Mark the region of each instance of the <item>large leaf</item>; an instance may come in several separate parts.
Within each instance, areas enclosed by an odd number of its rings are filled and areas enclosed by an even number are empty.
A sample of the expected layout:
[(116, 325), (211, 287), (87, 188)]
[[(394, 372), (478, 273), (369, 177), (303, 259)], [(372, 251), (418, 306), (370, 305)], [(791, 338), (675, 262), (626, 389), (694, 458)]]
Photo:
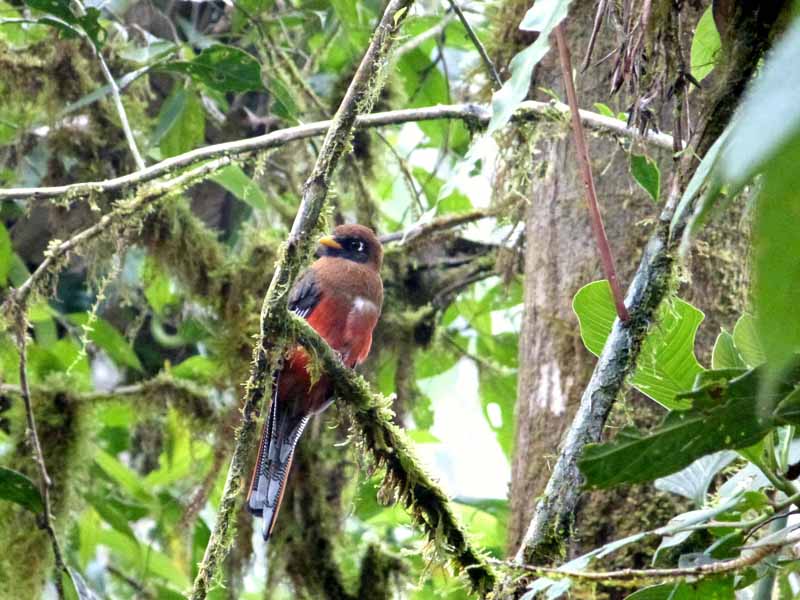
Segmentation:
[(0, 467), (0, 499), (13, 502), (33, 512), (41, 512), (44, 508), (44, 506), (40, 492), (36, 485), (26, 476), (16, 471), (4, 467)]
[(661, 424), (647, 435), (630, 428), (623, 429), (611, 443), (588, 445), (578, 463), (589, 487), (605, 488), (624, 482), (644, 482), (668, 475), (682, 469), (701, 457), (720, 450), (745, 448), (756, 443), (776, 425), (793, 422), (791, 409), (780, 410), (780, 402), (789, 396), (800, 380), (800, 368), (796, 367), (777, 383), (772, 394), (758, 396), (767, 371), (763, 366), (743, 374), (738, 370), (705, 372), (699, 379), (700, 385), (693, 391), (683, 396), (692, 402), (690, 409), (673, 411), (667, 415)]
[(188, 358), (179, 364), (171, 368), (171, 374), (179, 378), (192, 380), (201, 383), (207, 383), (215, 381), (221, 374), (221, 369), (218, 363), (209, 357), (200, 355), (196, 355)]
[(626, 597), (626, 600), (728, 600), (734, 597), (733, 578), (709, 578), (696, 582), (679, 582), (662, 584), (646, 587)]
[(714, 21), (711, 7), (709, 6), (704, 13), (698, 23), (693, 37), (690, 54), (691, 74), (698, 81), (702, 80), (712, 71), (721, 48), (721, 40)]
[(517, 381), (516, 373), (504, 374), (499, 372), (494, 369), (482, 367), (479, 371), (479, 395), (485, 418), (491, 429), (495, 432), (498, 442), (507, 458), (511, 459), (513, 445), (514, 427), (514, 410)]
[(259, 186), (249, 177), (244, 172), (238, 165), (231, 165), (219, 171), (210, 178), (219, 184), (234, 195), (238, 199), (258, 210), (265, 210), (267, 207), (267, 198)]
[(123, 566), (143, 577), (155, 576), (168, 582), (180, 589), (186, 589), (191, 583), (186, 573), (182, 571), (179, 564), (175, 560), (151, 546), (139, 551), (138, 545), (128, 537), (112, 529), (104, 529), (99, 532), (97, 538), (99, 543), (108, 547)]
[[(757, 331), (768, 361), (776, 372), (784, 366), (800, 348), (800, 311), (798, 307), (798, 284), (800, 277), (800, 199), (797, 192), (800, 181), (797, 168), (800, 163), (800, 131), (798, 134), (769, 161), (764, 172), (763, 181), (757, 200), (754, 228), (755, 252), (754, 268), (755, 274), (754, 295)], [(794, 104), (796, 110), (800, 94), (800, 81), (795, 81), (796, 95)], [(797, 60), (800, 61), (800, 34), (797, 38), (798, 52)], [(800, 80), (800, 70), (796, 76)]]
[(151, 141), (153, 145), (158, 144), (163, 158), (174, 156), (194, 149), (202, 145), (205, 139), (205, 116), (200, 99), (195, 91), (179, 88), (174, 91), (163, 105), (159, 114), (158, 122)]
[(174, 61), (159, 66), (160, 69), (188, 74), (194, 79), (217, 91), (226, 92), (262, 91), (264, 87), (261, 78), (261, 68), (257, 59), (240, 48), (220, 44), (216, 44), (204, 50), (191, 61)]
[(549, 50), (549, 38), (552, 31), (567, 15), (570, 0), (537, 0), (527, 12), (520, 25), (520, 29), (527, 31), (538, 31), (539, 35), (534, 43), (514, 56), (510, 63), (511, 78), (504, 83), (501, 89), (494, 93), (492, 99), (492, 115), (488, 129), (489, 133), (496, 131), (507, 123), (518, 106), (526, 97), (530, 88), (533, 69)]
[(670, 492), (681, 495), (693, 501), (697, 506), (701, 507), (705, 504), (705, 500), (709, 485), (719, 471), (736, 459), (737, 453), (730, 451), (724, 451), (705, 456), (698, 459), (681, 471), (655, 481), (655, 487), (660, 490)]
[[(676, 298), (669, 302), (663, 303), (658, 312), (657, 322), (653, 325), (642, 346), (635, 372), (630, 381), (634, 387), (669, 409), (685, 407), (686, 403), (676, 399), (677, 395), (691, 389), (696, 375), (703, 371), (694, 354), (694, 343), (697, 330), (704, 317), (703, 313), (685, 301)], [(592, 353), (599, 356), (611, 331), (616, 314), (609, 286), (605, 279), (587, 285), (580, 289), (573, 299), (573, 308), (579, 320), (581, 335), (585, 345)]]
[(734, 337), (726, 331), (722, 331), (718, 336), (715, 342), (712, 353), (712, 369), (744, 368), (747, 366), (735, 344)]
[[(720, 158), (719, 169), (725, 180), (736, 185), (742, 185), (765, 165), (772, 165), (771, 159), (782, 153), (781, 148), (790, 140), (800, 127), (800, 71), (800, 21), (796, 20), (776, 45), (759, 76), (754, 81), (744, 100)], [(784, 174), (787, 178), (796, 173), (796, 163), (790, 163), (790, 170)]]
[(88, 493), (85, 497), (87, 501), (95, 510), (100, 517), (113, 528), (117, 531), (125, 535), (136, 543), (136, 537), (125, 515), (120, 512), (116, 507), (106, 501), (105, 499)]
[(755, 320), (751, 315), (744, 313), (738, 320), (734, 328), (732, 337), (735, 347), (748, 367), (755, 367), (761, 365), (766, 361), (766, 356), (764, 350), (758, 337)]
[(153, 497), (143, 484), (141, 476), (122, 463), (115, 457), (99, 449), (95, 455), (95, 462), (102, 472), (126, 491), (135, 499), (149, 504), (153, 502)]

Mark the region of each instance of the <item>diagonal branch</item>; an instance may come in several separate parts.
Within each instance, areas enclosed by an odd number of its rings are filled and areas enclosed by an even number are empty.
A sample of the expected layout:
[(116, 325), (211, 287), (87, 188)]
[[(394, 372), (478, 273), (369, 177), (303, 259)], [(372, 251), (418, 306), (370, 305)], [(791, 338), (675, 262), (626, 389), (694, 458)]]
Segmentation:
[(51, 275), (66, 258), (78, 248), (116, 226), (123, 225), (127, 217), (140, 211), (165, 195), (213, 172), (229, 164), (231, 159), (224, 156), (186, 171), (172, 179), (156, 182), (146, 188), (130, 201), (123, 201), (116, 208), (100, 218), (98, 222), (63, 242), (57, 241), (46, 250), (44, 259), (35, 270), (19, 287), (14, 290), (10, 298), (21, 305), (25, 304), (30, 293), (35, 289), (35, 285), (46, 276)]
[(448, 0), (450, 5), (460, 20), (474, 46), (475, 46), (493, 82), (496, 89), (502, 88), (503, 83), (497, 70), (486, 50), (484, 46), (480, 40), (461, 9), (456, 0)]
[(565, 87), (572, 116), (572, 125), (577, 156), (584, 183), (589, 211), (591, 224), (600, 256), (604, 274), (610, 285), (618, 316), (623, 323), (629, 318), (616, 272), (612, 253), (605, 230), (595, 187), (585, 135), (580, 118), (576, 92), (573, 80), (570, 53), (566, 38), (564, 22), (561, 22), (555, 29), (558, 50)]
[[(324, 134), (332, 124), (331, 119), (274, 131), (260, 136), (206, 146), (169, 158), (133, 173), (106, 180), (47, 187), (0, 189), (0, 199), (38, 199), (65, 196), (73, 197), (118, 191), (147, 182), (172, 172), (212, 158), (226, 157), (233, 158), (255, 152), (283, 146), (289, 143)], [(491, 107), (482, 104), (466, 103), (372, 113), (358, 116), (354, 125), (357, 130), (415, 122), (448, 119), (458, 119), (480, 128), (488, 125), (491, 117)], [(628, 127), (624, 121), (581, 109), (580, 113), (581, 121), (590, 129), (640, 140), (661, 148), (672, 149), (673, 141), (671, 135), (649, 131), (643, 135), (637, 129)], [(521, 103), (512, 120), (518, 123), (543, 119), (560, 120), (569, 117), (570, 111), (567, 105), (557, 102), (526, 101)]]
[(386, 481), (393, 489), (397, 497), (409, 510), (415, 520), (438, 550), (451, 555), (451, 562), (458, 571), (466, 573), (475, 592), (482, 595), (490, 591), (494, 584), (494, 575), (486, 560), (471, 544), (456, 518), (446, 495), (423, 466), (413, 449), (413, 444), (402, 429), (392, 421), (393, 414), (386, 401), (373, 393), (364, 378), (344, 366), (339, 357), (306, 321), (295, 315), (291, 315), (292, 326), (299, 341), (313, 352), (334, 384), (337, 397), (349, 408), (364, 445), (373, 455), (377, 463), (386, 467)]
[(50, 496), (52, 481), (48, 473), (36, 426), (27, 374), (27, 330), (28, 323), (25, 315), (24, 304), (16, 304), (14, 307), (17, 343), (19, 354), (19, 373), (21, 394), (23, 398), (27, 423), (27, 436), (40, 477), (40, 488), (43, 504), (43, 509), (39, 526), (45, 530), (50, 539), (55, 563), (55, 574), (54, 581), (59, 599), (67, 598), (63, 585), (64, 579), (63, 575), (67, 574), (67, 580), (71, 582), (71, 575), (64, 560), (64, 556), (55, 529)]

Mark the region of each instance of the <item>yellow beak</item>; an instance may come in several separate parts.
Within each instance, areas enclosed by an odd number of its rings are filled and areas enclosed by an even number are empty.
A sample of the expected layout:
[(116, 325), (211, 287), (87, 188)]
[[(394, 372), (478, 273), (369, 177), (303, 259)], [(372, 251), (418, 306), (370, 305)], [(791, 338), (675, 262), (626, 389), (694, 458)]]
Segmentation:
[(343, 249), (342, 245), (337, 242), (332, 236), (325, 236), (319, 239), (319, 243), (330, 248), (339, 250)]

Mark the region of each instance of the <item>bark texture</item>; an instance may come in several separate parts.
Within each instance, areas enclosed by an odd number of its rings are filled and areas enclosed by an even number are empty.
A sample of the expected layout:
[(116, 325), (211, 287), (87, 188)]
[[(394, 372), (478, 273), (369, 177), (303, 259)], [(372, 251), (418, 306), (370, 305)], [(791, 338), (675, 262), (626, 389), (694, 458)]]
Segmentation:
[[(538, 126), (528, 168), (532, 175), (527, 189), (524, 314), (520, 339), (517, 420), (510, 495), (509, 552), (513, 554), (519, 546), (537, 501), (550, 475), (551, 466), (596, 361), (584, 348), (571, 304), (575, 293), (585, 284), (602, 277), (570, 130), (563, 128)], [(642, 254), (643, 244), (660, 209), (636, 184), (630, 174), (628, 153), (614, 140), (593, 135), (588, 141), (599, 199), (622, 286), (626, 288)], [(742, 276), (746, 237), (736, 215), (707, 234), (714, 239), (714, 251), (699, 253), (691, 263), (691, 286), (687, 298), (708, 314), (699, 336), (699, 357), (707, 357), (721, 324), (730, 328), (743, 308)], [(578, 553), (669, 518), (675, 511), (674, 500), (644, 485), (594, 493), (585, 498), (581, 515), (577, 515), (576, 537), (571, 550)], [(577, 65), (584, 52), (591, 32), (595, 3), (575, 0), (567, 22), (567, 37)], [(651, 401), (631, 392), (627, 403), (620, 404), (610, 424), (634, 423), (640, 427), (653, 423), (663, 412)], [(594, 66), (576, 76), (579, 102), (583, 108), (608, 98), (608, 68)], [(534, 86), (552, 89), (564, 95), (556, 54), (553, 50), (536, 69)], [(670, 153), (659, 155), (647, 152), (660, 163), (663, 187), (670, 168)], [(594, 56), (603, 56), (610, 50), (608, 33), (601, 30)], [(626, 110), (632, 101), (622, 93), (614, 99), (613, 109)], [(629, 504), (635, 504), (636, 519), (614, 518), (614, 524), (603, 516), (630, 514)], [(642, 555), (634, 564), (647, 559)]]

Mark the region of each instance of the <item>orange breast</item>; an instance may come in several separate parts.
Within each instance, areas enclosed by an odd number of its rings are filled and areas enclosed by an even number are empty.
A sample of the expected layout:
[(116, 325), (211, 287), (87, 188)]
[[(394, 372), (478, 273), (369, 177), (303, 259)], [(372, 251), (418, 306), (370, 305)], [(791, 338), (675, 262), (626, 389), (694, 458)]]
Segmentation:
[[(372, 305), (353, 302), (341, 297), (329, 296), (322, 298), (309, 317), (308, 322), (334, 350), (340, 353), (344, 363), (351, 368), (365, 360), (371, 347), (372, 333), (379, 315), (378, 309)], [(279, 401), (286, 401), (292, 405), (297, 414), (305, 414), (316, 413), (324, 407), (331, 394), (330, 380), (324, 375), (312, 386), (308, 368), (310, 359), (306, 351), (298, 345), (290, 352), (280, 376), (278, 394)]]

